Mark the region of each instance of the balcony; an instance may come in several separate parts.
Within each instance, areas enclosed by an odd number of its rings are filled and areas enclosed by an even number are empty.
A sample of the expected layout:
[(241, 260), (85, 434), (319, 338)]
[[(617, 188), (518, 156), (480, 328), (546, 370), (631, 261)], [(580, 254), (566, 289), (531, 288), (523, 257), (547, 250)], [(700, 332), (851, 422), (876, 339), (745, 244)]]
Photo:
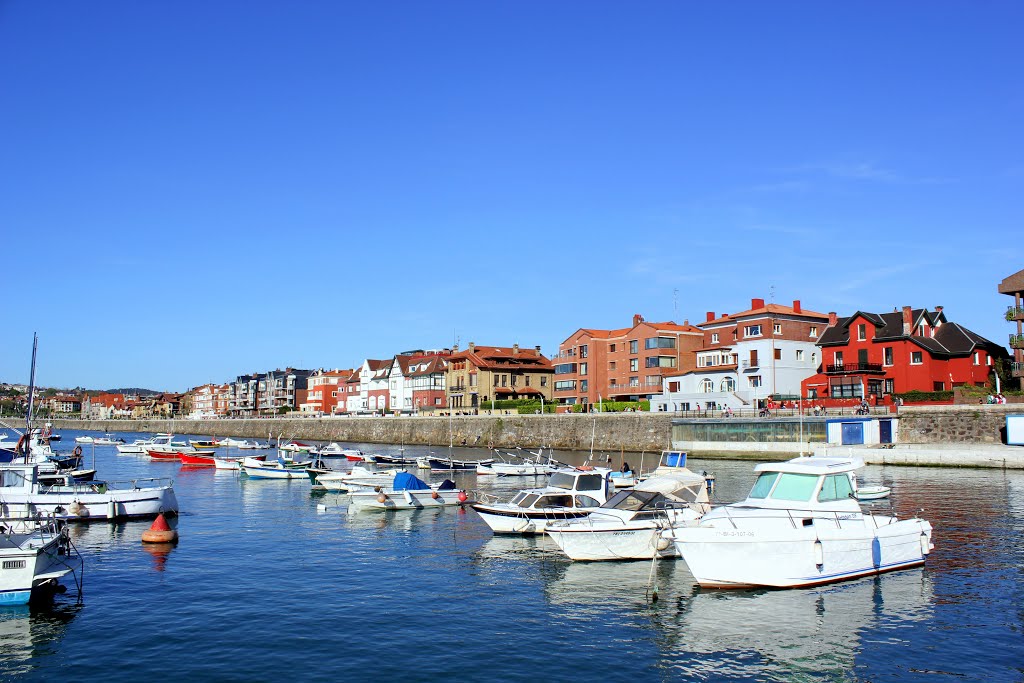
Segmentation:
[(1009, 337), (1009, 347), (1016, 349), (1024, 349), (1024, 334), (1010, 334)]
[(1005, 317), (1006, 321), (1011, 321), (1024, 320), (1024, 307), (1009, 306), (1007, 310)]
[(1010, 365), (1012, 376), (1017, 377), (1024, 377), (1024, 362), (1011, 362)]
[(871, 373), (884, 374), (884, 369), (882, 364), (878, 363), (849, 363), (845, 364), (826, 365), (826, 374), (842, 374), (865, 373)]

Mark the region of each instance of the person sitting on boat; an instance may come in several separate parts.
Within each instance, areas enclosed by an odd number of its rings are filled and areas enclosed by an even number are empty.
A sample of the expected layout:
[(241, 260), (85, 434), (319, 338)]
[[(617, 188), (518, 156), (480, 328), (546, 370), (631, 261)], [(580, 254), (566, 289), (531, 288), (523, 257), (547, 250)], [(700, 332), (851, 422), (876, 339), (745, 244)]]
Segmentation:
[(622, 474), (626, 475), (631, 474), (631, 468), (629, 464), (627, 462), (623, 461), (622, 465), (620, 470)]

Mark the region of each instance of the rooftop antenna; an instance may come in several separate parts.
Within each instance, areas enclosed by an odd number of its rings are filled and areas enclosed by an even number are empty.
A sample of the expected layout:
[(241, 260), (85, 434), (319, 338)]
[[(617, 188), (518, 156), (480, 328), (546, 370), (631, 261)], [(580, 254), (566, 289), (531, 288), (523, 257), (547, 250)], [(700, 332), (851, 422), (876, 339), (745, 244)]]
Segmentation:
[(771, 284), (770, 289), (770, 303), (774, 303), (775, 291), (775, 286)]
[(674, 308), (673, 320), (678, 320), (678, 288), (673, 288), (673, 310)]

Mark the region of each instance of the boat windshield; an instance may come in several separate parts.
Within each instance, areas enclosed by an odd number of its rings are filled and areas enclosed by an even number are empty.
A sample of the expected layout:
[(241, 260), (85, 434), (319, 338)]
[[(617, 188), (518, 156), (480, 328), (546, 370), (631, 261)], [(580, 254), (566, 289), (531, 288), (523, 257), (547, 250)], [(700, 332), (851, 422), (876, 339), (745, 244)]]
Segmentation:
[(688, 502), (697, 502), (701, 496), (704, 486), (703, 484), (694, 484), (692, 485), (684, 486), (672, 492), (672, 496)]
[(566, 489), (573, 490), (576, 477), (572, 474), (556, 472), (551, 475), (548, 486)]
[(827, 475), (818, 496), (818, 502), (826, 502), (840, 500), (848, 498), (852, 495), (854, 490), (849, 477), (845, 474)]
[(559, 507), (573, 507), (573, 500), (571, 496), (563, 494), (554, 494), (552, 495), (546, 495), (534, 506), (538, 508)]
[(762, 499), (767, 498), (777, 478), (779, 473), (775, 472), (765, 472), (760, 474), (753, 487), (748, 497), (753, 498)]
[(539, 497), (535, 494), (526, 494), (517, 504), (524, 508), (528, 508), (532, 507)]
[(642, 509), (655, 498), (659, 497), (658, 493), (652, 492), (628, 490), (619, 492), (602, 505), (603, 508), (624, 510), (631, 511), (637, 511)]
[(811, 474), (781, 473), (770, 497), (775, 500), (809, 502), (818, 483), (819, 476)]

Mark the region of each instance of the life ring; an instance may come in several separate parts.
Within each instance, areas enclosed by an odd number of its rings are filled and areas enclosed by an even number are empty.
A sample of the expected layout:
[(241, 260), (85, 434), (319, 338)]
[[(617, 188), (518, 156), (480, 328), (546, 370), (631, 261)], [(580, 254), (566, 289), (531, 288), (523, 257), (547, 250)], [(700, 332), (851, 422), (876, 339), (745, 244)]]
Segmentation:
[(79, 445), (75, 447), (73, 452), (75, 456), (81, 456), (83, 451), (81, 446)]
[(593, 471), (595, 467), (591, 466), (584, 465), (577, 468), (581, 471)]
[(30, 453), (30, 436), (28, 433), (22, 434), (18, 441), (15, 449), (16, 453), (26, 456)]

